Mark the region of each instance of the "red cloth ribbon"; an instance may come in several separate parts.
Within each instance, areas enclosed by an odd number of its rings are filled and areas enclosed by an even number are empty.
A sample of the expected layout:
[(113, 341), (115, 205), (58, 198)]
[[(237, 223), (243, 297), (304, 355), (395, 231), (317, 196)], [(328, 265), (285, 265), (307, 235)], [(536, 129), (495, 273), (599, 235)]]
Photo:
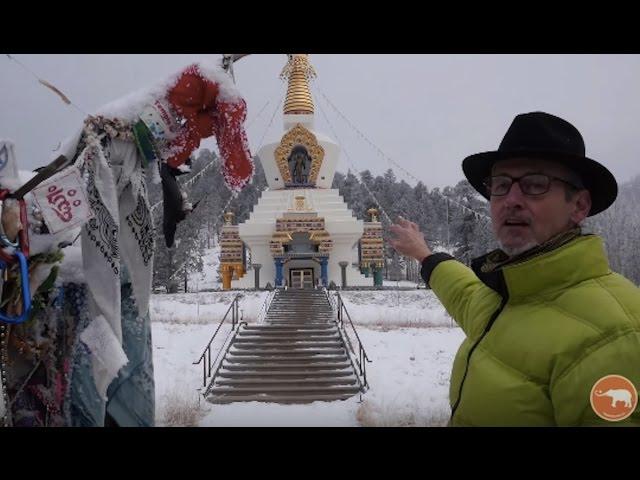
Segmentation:
[(170, 89), (167, 97), (177, 113), (186, 119), (182, 134), (170, 143), (169, 149), (173, 154), (167, 161), (170, 167), (176, 168), (185, 163), (193, 151), (199, 147), (202, 139), (215, 135), (223, 164), (223, 173), (227, 186), (234, 191), (239, 191), (250, 181), (254, 171), (254, 167), (244, 127), (246, 116), (246, 102), (240, 98), (221, 98), (219, 85), (203, 75), (195, 64), (183, 71), (174, 87)]

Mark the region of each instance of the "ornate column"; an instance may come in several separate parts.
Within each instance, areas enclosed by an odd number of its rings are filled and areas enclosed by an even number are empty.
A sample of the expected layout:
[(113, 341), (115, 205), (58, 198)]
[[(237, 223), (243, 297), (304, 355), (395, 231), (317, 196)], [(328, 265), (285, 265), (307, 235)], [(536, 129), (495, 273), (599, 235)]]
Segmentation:
[(348, 287), (347, 286), (347, 278), (346, 269), (350, 262), (342, 261), (338, 263), (341, 268), (342, 282), (342, 288)]
[(381, 266), (376, 264), (373, 268), (374, 286), (383, 286), (383, 270)]
[(221, 269), (223, 284), (223, 290), (229, 290), (231, 289), (231, 285), (233, 273), (233, 266), (229, 265), (222, 265)]
[(326, 287), (328, 286), (328, 259), (326, 258), (322, 258), (321, 261), (321, 281), (323, 286)]
[(252, 264), (255, 274), (255, 288), (257, 291), (260, 287), (260, 270), (262, 266), (261, 264)]
[(275, 261), (276, 272), (275, 287), (279, 287), (283, 286), (283, 260), (280, 258), (276, 258)]

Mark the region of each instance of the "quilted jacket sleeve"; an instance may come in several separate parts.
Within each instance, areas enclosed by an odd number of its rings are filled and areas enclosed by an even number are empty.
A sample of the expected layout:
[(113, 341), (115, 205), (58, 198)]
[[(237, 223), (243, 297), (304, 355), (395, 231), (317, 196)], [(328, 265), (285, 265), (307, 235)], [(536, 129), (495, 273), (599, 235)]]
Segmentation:
[(444, 306), (447, 311), (463, 330), (468, 337), (475, 338), (480, 335), (492, 315), (500, 306), (501, 298), (497, 293), (482, 283), (470, 268), (448, 256), (431, 259), (434, 264), (431, 270), (427, 272), (423, 263), (423, 277), (428, 276), (425, 280), (431, 287)]

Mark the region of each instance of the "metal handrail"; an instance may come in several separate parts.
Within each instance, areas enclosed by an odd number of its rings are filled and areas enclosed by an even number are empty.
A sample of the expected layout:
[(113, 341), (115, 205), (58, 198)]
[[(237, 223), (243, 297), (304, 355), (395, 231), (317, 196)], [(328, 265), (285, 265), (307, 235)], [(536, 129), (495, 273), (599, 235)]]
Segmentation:
[[(365, 389), (369, 389), (366, 373), (366, 363), (372, 363), (368, 356), (360, 338), (357, 332), (339, 292), (335, 292), (337, 303), (332, 300), (332, 295), (325, 289), (323, 290), (332, 307), (337, 313), (337, 318), (336, 322), (340, 332), (343, 336), (348, 347), (355, 357), (355, 361), (358, 367), (357, 369), (358, 377)], [(347, 319), (354, 333), (358, 343), (358, 352), (357, 354), (350, 339), (344, 327), (344, 313), (346, 313)]]
[[(240, 332), (241, 326), (248, 326), (248, 322), (243, 322), (241, 321), (238, 326), (238, 328), (233, 337), (227, 344), (230, 333), (234, 330), (231, 330), (227, 336), (227, 339), (223, 345), (227, 345), (226, 348), (221, 349), (218, 354), (216, 358), (216, 363), (218, 358), (224, 349), (224, 355), (222, 355), (223, 360), (225, 358), (232, 345), (235, 338)], [(212, 388), (219, 371), (222, 366), (222, 361), (218, 363), (215, 371), (211, 378), (211, 380), (203, 395), (205, 397), (208, 395)]]
[(338, 308), (337, 304), (333, 296), (329, 294), (329, 293), (326, 287), (323, 287), (323, 289), (329, 301), (334, 312), (337, 312)]
[(277, 290), (274, 290), (270, 292), (269, 293), (263, 304), (261, 308), (261, 310), (258, 316), (257, 323), (261, 324), (268, 313), (271, 304), (275, 296)]
[(213, 362), (211, 360), (211, 345), (226, 320), (231, 312), (232, 322), (232, 328), (223, 344), (223, 348), (228, 339), (230, 333), (235, 330), (236, 324), (239, 324), (242, 320), (239, 316), (239, 300), (245, 296), (242, 294), (237, 294), (234, 298), (231, 304), (210, 340), (204, 350), (202, 354), (196, 362), (193, 362), (193, 365), (197, 365), (203, 362), (203, 388), (207, 383), (207, 379), (211, 377), (212, 365), (215, 365), (223, 349), (221, 348)]

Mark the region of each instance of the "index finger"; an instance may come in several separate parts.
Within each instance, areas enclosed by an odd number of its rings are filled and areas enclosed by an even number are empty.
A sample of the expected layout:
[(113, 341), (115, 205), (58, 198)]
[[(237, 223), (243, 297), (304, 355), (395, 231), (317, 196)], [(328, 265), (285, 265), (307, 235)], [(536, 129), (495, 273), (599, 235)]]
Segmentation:
[(411, 222), (410, 222), (403, 217), (398, 215), (397, 224), (405, 228), (409, 228), (411, 224)]

